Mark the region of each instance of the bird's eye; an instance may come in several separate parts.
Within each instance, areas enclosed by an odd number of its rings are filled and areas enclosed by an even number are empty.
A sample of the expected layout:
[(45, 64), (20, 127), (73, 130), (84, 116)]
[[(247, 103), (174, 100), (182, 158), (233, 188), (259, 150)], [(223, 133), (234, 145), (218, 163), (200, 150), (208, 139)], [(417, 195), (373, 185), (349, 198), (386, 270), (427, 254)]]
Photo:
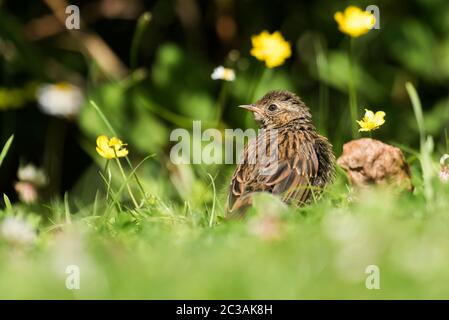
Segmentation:
[(269, 104), (268, 110), (271, 111), (276, 111), (278, 109), (277, 105), (273, 104), (271, 104), (270, 106)]

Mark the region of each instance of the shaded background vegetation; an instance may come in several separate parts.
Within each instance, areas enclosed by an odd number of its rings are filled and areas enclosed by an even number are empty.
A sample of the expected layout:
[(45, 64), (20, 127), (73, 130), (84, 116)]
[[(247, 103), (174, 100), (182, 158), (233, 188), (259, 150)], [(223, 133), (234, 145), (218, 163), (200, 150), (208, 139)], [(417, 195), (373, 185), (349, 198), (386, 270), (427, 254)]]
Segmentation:
[[(418, 130), (404, 85), (407, 80), (414, 83), (422, 99), (428, 133), (435, 137), (437, 155), (447, 150), (445, 134), (449, 121), (449, 2), (444, 0), (382, 1), (278, 1), (233, 0), (121, 1), (117, 0), (71, 1), (80, 7), (83, 21), (81, 31), (68, 32), (57, 20), (54, 8), (66, 2), (57, 0), (36, 1), (0, 1), (0, 86), (4, 89), (25, 89), (44, 82), (70, 81), (82, 87), (86, 94), (86, 102), (78, 117), (69, 120), (52, 118), (40, 112), (32, 95), (16, 104), (0, 101), (0, 141), (5, 141), (14, 132), (16, 140), (0, 170), (0, 190), (14, 199), (13, 183), (20, 163), (32, 162), (45, 168), (51, 179), (44, 196), (47, 200), (68, 190), (74, 199), (87, 203), (92, 201), (96, 189), (102, 184), (98, 176), (98, 166), (104, 165), (94, 150), (95, 137), (108, 131), (87, 101), (92, 98), (100, 105), (124, 141), (128, 143), (132, 161), (137, 162), (149, 154), (156, 154), (139, 171), (149, 192), (177, 201), (189, 199), (203, 194), (205, 184), (197, 184), (196, 179), (207, 181), (206, 172), (214, 173), (219, 188), (226, 186), (230, 167), (219, 171), (223, 166), (172, 167), (168, 159), (170, 130), (179, 127), (189, 128), (193, 119), (214, 122), (221, 83), (210, 79), (213, 68), (221, 64), (234, 68), (238, 78), (227, 86), (228, 97), (219, 128), (243, 128), (255, 126), (250, 116), (234, 106), (248, 102), (248, 92), (262, 64), (249, 55), (251, 36), (265, 29), (271, 31), (280, 30), (293, 47), (293, 55), (283, 66), (273, 69), (263, 78), (256, 94), (259, 98), (266, 90), (283, 88), (297, 92), (311, 108), (317, 128), (333, 142), (337, 156), (344, 142), (350, 139), (350, 125), (347, 92), (348, 63), (346, 57), (349, 38), (339, 32), (332, 15), (350, 3), (364, 8), (372, 3), (380, 7), (380, 30), (374, 30), (355, 41), (356, 71), (360, 116), (365, 106), (373, 110), (385, 110), (388, 122), (374, 135), (385, 141), (414, 148), (419, 146)], [(152, 20), (143, 33), (132, 63), (132, 44), (138, 18), (145, 11), (151, 11)], [(87, 36), (101, 40), (114, 58), (114, 63), (106, 66), (99, 63), (104, 58), (101, 52), (86, 52)]]
[[(445, 0), (348, 1), (162, 0), (158, 1), (126, 0), (71, 1), (81, 8), (82, 30), (69, 31), (63, 27), (65, 0), (0, 1), (0, 149), (11, 134), (16, 136), (2, 164), (0, 155), (0, 195), (7, 194), (0, 208), (0, 298), (227, 298), (447, 298), (449, 294), (449, 219), (449, 188), (437, 176), (440, 156), (448, 152), (449, 100), (449, 2)], [(244, 220), (222, 221), (225, 195), (233, 165), (174, 165), (170, 160), (170, 132), (176, 128), (190, 129), (193, 120), (202, 120), (203, 127), (240, 128), (256, 127), (251, 115), (234, 106), (250, 102), (249, 92), (265, 66), (249, 54), (252, 34), (279, 29), (294, 51), (284, 65), (265, 72), (255, 95), (257, 99), (270, 89), (288, 89), (298, 93), (311, 108), (318, 131), (329, 137), (339, 157), (344, 143), (352, 139), (347, 91), (348, 77), (348, 37), (340, 32), (332, 15), (352, 3), (362, 8), (374, 4), (380, 8), (380, 28), (354, 40), (359, 119), (365, 108), (386, 111), (386, 123), (372, 134), (375, 138), (401, 147), (411, 167), (415, 191), (398, 194), (384, 187), (353, 191), (341, 173), (319, 202), (300, 208), (286, 206), (270, 194), (259, 194)], [(95, 100), (127, 146), (133, 167), (148, 155), (152, 155), (136, 172), (147, 194), (138, 210), (131, 203), (115, 163), (110, 164), (113, 179), (108, 193), (102, 177), (105, 161), (94, 149), (97, 135), (112, 134), (88, 100)], [(43, 114), (36, 101), (36, 90), (42, 83), (72, 82), (84, 91), (85, 101), (77, 117), (59, 118)], [(20, 203), (14, 189), (19, 165), (31, 162), (44, 168), (50, 178), (35, 204)], [(223, 116), (217, 111), (224, 82), (211, 80), (210, 74), (218, 64), (236, 69), (237, 80), (225, 83), (227, 95)], [(405, 86), (406, 81), (415, 84), (423, 105), (425, 128), (420, 133)], [(68, 265), (80, 266), (81, 290), (68, 290), (66, 284)], [(366, 289), (367, 267), (377, 265), (381, 273), (380, 290)], [(151, 12), (152, 18), (145, 28), (138, 28), (143, 13)], [(141, 196), (134, 180), (129, 185)]]

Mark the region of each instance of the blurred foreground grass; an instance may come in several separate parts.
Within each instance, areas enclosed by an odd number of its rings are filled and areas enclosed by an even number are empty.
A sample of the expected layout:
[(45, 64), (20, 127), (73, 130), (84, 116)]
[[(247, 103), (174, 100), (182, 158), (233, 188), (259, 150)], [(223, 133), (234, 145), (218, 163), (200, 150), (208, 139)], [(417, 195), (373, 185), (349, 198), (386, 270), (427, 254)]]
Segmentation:
[[(10, 153), (0, 153), (0, 189), (12, 199), (5, 198), (0, 210), (0, 299), (174, 298), (191, 299), (415, 298), (449, 298), (449, 188), (435, 178), (437, 161), (448, 149), (449, 98), (448, 94), (449, 62), (448, 2), (443, 0), (390, 2), (380, 1), (383, 25), (355, 43), (354, 74), (347, 53), (348, 39), (341, 36), (332, 15), (344, 5), (325, 0), (312, 2), (285, 1), (284, 5), (236, 1), (232, 11), (208, 1), (198, 8), (203, 17), (193, 29), (182, 14), (197, 10), (178, 10), (168, 1), (158, 1), (144, 9), (151, 11), (154, 18), (150, 25), (149, 14), (136, 12), (136, 24), (116, 19), (89, 23), (91, 36), (106, 40), (118, 62), (130, 60), (127, 76), (111, 77), (109, 61), (84, 54), (84, 44), (63, 31), (48, 38), (29, 39), (33, 25), (27, 18), (40, 19), (40, 14), (53, 14), (47, 7), (31, 6), (26, 10), (10, 1), (0, 9), (0, 68), (4, 74), (0, 89), (1, 143), (14, 133), (15, 139)], [(193, 120), (201, 120), (205, 128), (252, 128), (256, 123), (235, 106), (253, 102), (249, 96), (260, 97), (269, 90), (281, 88), (298, 92), (311, 108), (319, 131), (329, 138), (338, 157), (355, 121), (348, 114), (347, 90), (352, 78), (359, 99), (358, 112), (367, 107), (387, 111), (387, 123), (375, 138), (400, 146), (413, 170), (414, 193), (399, 194), (390, 190), (370, 189), (357, 193), (350, 189), (342, 175), (321, 201), (301, 209), (288, 208), (269, 195), (260, 195), (250, 213), (240, 221), (223, 220), (225, 197), (231, 167), (219, 165), (175, 165), (168, 160), (172, 129), (191, 128)], [(146, 159), (137, 173), (142, 182), (145, 196), (144, 205), (136, 210), (128, 197), (120, 172), (111, 165), (111, 179), (94, 147), (95, 137), (103, 134), (116, 135), (130, 146), (130, 161), (134, 166)], [(34, 90), (38, 83), (72, 81), (86, 92), (86, 101), (76, 118), (62, 119), (38, 111)], [(282, 31), (295, 50), (285, 67), (260, 73), (260, 65), (250, 57), (251, 36), (265, 29)], [(16, 173), (22, 159), (46, 166), (51, 185), (39, 195), (39, 201), (28, 205), (14, 198)], [(236, 69), (237, 79), (225, 86), (211, 80), (210, 73), (218, 63)], [(368, 290), (365, 285), (367, 266), (378, 265), (380, 272), (380, 290)], [(80, 269), (80, 290), (66, 289), (67, 267), (74, 265)], [(237, 26), (226, 39), (220, 33), (220, 20)], [(106, 123), (88, 101), (95, 100), (111, 123)], [(422, 106), (411, 83), (419, 84)], [(80, 48), (68, 49), (64, 43), (80, 43)], [(140, 188), (133, 184), (133, 191), (140, 196)], [(1, 229), (7, 221), (9, 230)]]
[[(369, 190), (357, 193), (349, 192), (341, 183), (337, 183), (324, 200), (309, 207), (300, 209), (287, 208), (269, 195), (259, 195), (254, 207), (245, 219), (238, 221), (226, 221), (219, 219), (217, 224), (210, 228), (208, 214), (197, 208), (175, 208), (158, 201), (141, 210), (142, 216), (136, 228), (130, 215), (92, 216), (92, 210), (101, 210), (103, 206), (84, 208), (73, 216), (71, 223), (63, 223), (64, 205), (54, 205), (52, 219), (60, 219), (61, 224), (41, 223), (39, 239), (34, 247), (12, 247), (2, 242), (0, 248), (0, 298), (63, 299), (67, 298), (184, 299), (253, 299), (366, 298), (370, 299), (393, 298), (447, 298), (449, 294), (449, 226), (449, 190), (435, 183), (435, 200), (429, 205), (419, 193), (398, 195), (388, 190)], [(380, 290), (369, 290), (365, 287), (366, 269), (370, 264), (380, 267)], [(65, 286), (67, 265), (77, 265), (80, 269), (80, 290), (68, 290)], [(0, 215), (9, 215), (7, 208)], [(11, 209), (20, 212), (20, 206)]]

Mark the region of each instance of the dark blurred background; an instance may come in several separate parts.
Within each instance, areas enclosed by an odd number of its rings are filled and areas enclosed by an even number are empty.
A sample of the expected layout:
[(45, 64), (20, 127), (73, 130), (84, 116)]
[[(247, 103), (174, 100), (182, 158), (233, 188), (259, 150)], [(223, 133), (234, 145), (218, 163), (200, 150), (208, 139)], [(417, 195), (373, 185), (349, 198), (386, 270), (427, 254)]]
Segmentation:
[[(352, 3), (363, 9), (373, 4), (380, 8), (380, 27), (355, 40), (356, 78), (360, 117), (365, 107), (387, 112), (386, 123), (374, 136), (385, 141), (416, 149), (419, 144), (419, 134), (404, 84), (409, 80), (416, 86), (423, 103), (427, 132), (434, 136), (436, 155), (447, 151), (447, 132), (449, 120), (449, 0), (347, 1), (321, 0), (317, 1), (195, 0), (162, 0), (158, 1), (122, 0), (70, 1), (81, 9), (81, 30), (68, 31), (61, 22), (67, 2), (60, 0), (32, 1), (2, 0), (0, 6), (0, 144), (4, 143), (11, 134), (15, 134), (14, 143), (0, 171), (0, 193), (6, 193), (16, 200), (14, 185), (19, 164), (33, 163), (45, 169), (50, 177), (50, 184), (43, 192), (43, 197), (49, 198), (68, 190), (82, 198), (89, 198), (97, 183), (92, 177), (103, 163), (95, 152), (95, 137), (108, 131), (87, 101), (92, 98), (103, 110), (124, 141), (129, 144), (131, 160), (135, 163), (149, 153), (156, 153), (156, 159), (144, 169), (143, 177), (152, 192), (176, 195), (171, 184), (183, 179), (185, 184), (192, 188), (184, 174), (177, 171), (167, 161), (170, 146), (169, 133), (173, 128), (188, 127), (192, 120), (214, 121), (221, 82), (211, 80), (210, 75), (216, 66), (223, 65), (236, 69), (237, 80), (228, 84), (224, 115), (217, 128), (245, 128), (254, 125), (250, 117), (234, 106), (249, 102), (247, 94), (262, 63), (250, 56), (251, 36), (265, 30), (272, 32), (279, 29), (292, 46), (293, 56), (282, 66), (269, 71), (262, 80), (256, 94), (256, 99), (270, 89), (288, 89), (298, 93), (311, 108), (318, 129), (331, 140), (338, 155), (344, 142), (351, 138), (347, 96), (348, 64), (347, 56), (348, 38), (339, 31), (333, 15)], [(55, 117), (44, 113), (37, 106), (35, 89), (44, 83), (56, 83), (62, 81), (74, 84), (84, 92), (85, 100), (79, 113), (71, 117)], [(132, 48), (139, 16), (148, 11), (153, 17), (144, 30), (134, 52)], [(197, 174), (210, 170), (218, 172), (219, 165), (192, 170)], [(217, 174), (225, 186), (225, 174)]]

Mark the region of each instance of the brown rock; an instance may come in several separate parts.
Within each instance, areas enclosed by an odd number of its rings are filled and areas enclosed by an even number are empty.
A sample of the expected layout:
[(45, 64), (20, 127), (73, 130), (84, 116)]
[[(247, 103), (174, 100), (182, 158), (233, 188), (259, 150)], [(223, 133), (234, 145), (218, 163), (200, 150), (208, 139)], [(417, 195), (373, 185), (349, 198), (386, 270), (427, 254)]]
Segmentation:
[(351, 183), (358, 186), (363, 186), (375, 184), (391, 184), (398, 185), (406, 190), (413, 191), (413, 186), (411, 180), (411, 176), (409, 167), (405, 160), (404, 156), (400, 149), (374, 139), (366, 138), (350, 141), (343, 146), (343, 153), (337, 162), (347, 173)]

